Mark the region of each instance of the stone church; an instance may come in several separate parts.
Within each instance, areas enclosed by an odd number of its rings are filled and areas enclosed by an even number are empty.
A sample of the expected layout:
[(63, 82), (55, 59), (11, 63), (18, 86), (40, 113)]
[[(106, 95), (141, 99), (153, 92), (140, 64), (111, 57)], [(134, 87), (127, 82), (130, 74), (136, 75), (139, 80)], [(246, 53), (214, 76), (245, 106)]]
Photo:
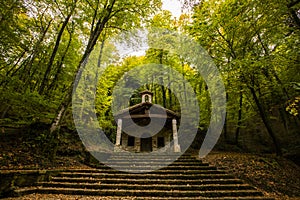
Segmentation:
[[(142, 98), (142, 102), (120, 111), (115, 115), (115, 119), (117, 119), (117, 131), (116, 138), (115, 151), (123, 151), (121, 150), (132, 152), (180, 152), (181, 150), (178, 140), (177, 127), (180, 121), (180, 115), (170, 110), (157, 105), (152, 103), (153, 93), (149, 91), (145, 91), (140, 93)], [(135, 124), (141, 127), (145, 126), (151, 122), (151, 121), (160, 120), (163, 118), (166, 120), (162, 128), (158, 132), (154, 134), (150, 134), (151, 131), (146, 129), (140, 129), (144, 131), (136, 135), (132, 134), (128, 131), (129, 126), (126, 120), (132, 120)], [(134, 132), (134, 128), (130, 131)], [(163, 112), (165, 115), (160, 114)]]

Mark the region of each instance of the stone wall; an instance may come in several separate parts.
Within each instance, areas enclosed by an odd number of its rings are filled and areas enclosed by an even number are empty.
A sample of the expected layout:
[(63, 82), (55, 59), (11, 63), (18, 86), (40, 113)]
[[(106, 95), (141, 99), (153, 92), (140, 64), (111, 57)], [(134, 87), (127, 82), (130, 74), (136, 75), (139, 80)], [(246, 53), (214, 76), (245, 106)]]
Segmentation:
[(13, 196), (17, 195), (14, 191), (15, 189), (23, 187), (27, 187), (36, 186), (38, 182), (45, 181), (49, 181), (51, 175), (54, 175), (60, 172), (59, 170), (48, 170), (50, 171), (44, 170), (3, 170), (1, 171), (0, 172), (0, 198), (5, 197)]

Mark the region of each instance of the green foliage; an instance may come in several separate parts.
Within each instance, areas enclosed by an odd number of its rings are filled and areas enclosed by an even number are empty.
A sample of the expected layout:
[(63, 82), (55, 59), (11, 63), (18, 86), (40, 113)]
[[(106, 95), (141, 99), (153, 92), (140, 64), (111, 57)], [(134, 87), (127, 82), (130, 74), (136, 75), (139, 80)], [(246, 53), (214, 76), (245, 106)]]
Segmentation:
[[(295, 96), (296, 97), (292, 97), (294, 98), (288, 100), (286, 104), (287, 104), (286, 107), (286, 111), (290, 113), (290, 114), (294, 116), (298, 116), (300, 111), (300, 96)], [(298, 94), (299, 95), (300, 89), (300, 84), (296, 82), (293, 83), (293, 88), (295, 91), (296, 95)]]
[(2, 95), (0, 101), (5, 103), (1, 105), (2, 112), (6, 115), (1, 117), (4, 119), (0, 119), (1, 126), (22, 126), (31, 124), (38, 121), (42, 121), (46, 123), (50, 123), (52, 118), (53, 118), (56, 106), (55, 102), (49, 103), (48, 99), (46, 99), (42, 96), (41, 96), (36, 92), (31, 92), (28, 90), (24, 93), (16, 93), (15, 91), (7, 90), (1, 90)]
[(300, 111), (300, 97), (296, 97), (292, 100), (290, 100), (289, 99), (288, 104), (286, 108), (286, 112), (287, 110), (291, 115), (298, 116)]
[[(52, 1), (45, 0), (41, 1), (6, 1), (0, 4), (0, 12), (1, 16), (0, 25), (1, 30), (0, 35), (0, 78), (1, 102), (4, 102), (0, 106), (1, 125), (10, 126), (8, 125), (28, 124), (38, 121), (49, 123), (56, 118), (57, 109), (62, 102), (68, 92), (68, 88), (73, 84), (75, 75), (78, 71), (84, 56), (84, 52), (88, 52), (94, 49), (92, 43), (96, 44), (98, 39), (104, 41), (120, 31), (139, 26), (147, 20), (148, 15), (152, 14), (161, 6), (161, 2), (157, 0), (148, 1), (144, 0), (140, 1), (133, 0), (129, 1), (97, 1), (93, 2), (72, 0), (73, 1)], [(67, 121), (72, 118), (66, 113)]]
[[(295, 94), (293, 89), (287, 87), (288, 82), (299, 80), (300, 76), (295, 70), (299, 65), (299, 29), (290, 24), (292, 20), (288, 4), (284, 1), (248, 1), (226, 0), (224, 1), (201, 1), (194, 9), (193, 20), (192, 25), (186, 27), (186, 30), (210, 53), (223, 75), (226, 86), (228, 97), (226, 125), (232, 132), (236, 132), (237, 137), (242, 125), (257, 115), (261, 117), (270, 135), (273, 139), (276, 146), (279, 146), (271, 127), (275, 125), (270, 122), (286, 124), (286, 117), (281, 111), (285, 106), (286, 101)], [(254, 123), (248, 124), (247, 129), (256, 128), (261, 121)], [(295, 113), (295, 104), (291, 103), (287, 110)], [(238, 103), (240, 98), (244, 98), (242, 104)], [(286, 131), (281, 128), (280, 132)]]
[[(206, 1), (182, 0), (186, 5), (194, 6), (192, 17), (187, 14), (181, 16), (178, 20), (174, 20), (169, 11), (158, 11), (161, 6), (161, 0), (93, 1), (62, 0), (50, 1), (18, 1), (8, 0), (0, 4), (0, 103), (0, 126), (23, 126), (33, 123), (40, 122), (48, 124), (56, 122), (60, 109), (70, 105), (70, 96), (75, 76), (89, 57), (88, 65), (97, 71), (88, 75), (93, 80), (100, 76), (96, 94), (96, 111), (101, 128), (114, 140), (116, 129), (111, 110), (112, 94), (116, 84), (128, 71), (143, 64), (156, 63), (170, 66), (182, 75), (182, 79), (174, 83), (170, 81), (173, 75), (147, 77), (154, 82), (159, 80), (179, 88), (181, 97), (186, 96), (183, 78), (189, 82), (196, 93), (200, 107), (201, 119), (199, 126), (205, 129), (210, 121), (211, 100), (207, 86), (198, 71), (191, 68), (181, 55), (175, 55), (163, 49), (147, 49), (145, 56), (124, 58), (121, 62), (114, 45), (108, 41), (122, 30), (130, 30), (136, 27), (160, 27), (168, 30), (188, 33), (206, 49), (213, 58), (222, 75), (228, 93), (226, 126), (231, 134), (242, 132), (247, 129), (255, 131), (262, 123), (258, 116), (264, 118), (265, 124), (270, 124), (273, 129), (279, 124), (278, 132), (282, 136), (297, 132), (293, 130), (299, 122), (299, 92), (298, 84), (291, 88), (290, 83), (299, 83), (300, 76), (299, 71), (299, 47), (300, 23), (299, 16), (300, 4), (277, 0), (256, 1), (252, 0), (232, 0)], [(180, 106), (174, 94), (169, 89), (156, 84), (147, 84), (133, 93), (130, 103), (125, 99), (118, 108), (121, 109), (140, 102), (139, 91), (148, 89), (155, 93), (154, 102), (180, 113)], [(58, 123), (73, 126), (71, 109), (66, 109)], [(147, 38), (151, 41), (171, 41), (175, 39), (167, 34), (159, 38)], [(35, 140), (53, 140), (42, 132)], [(79, 95), (81, 99), (89, 95), (94, 95), (92, 91), (82, 91)], [(130, 75), (131, 82), (136, 82), (138, 77)], [(286, 116), (286, 111), (292, 114)]]

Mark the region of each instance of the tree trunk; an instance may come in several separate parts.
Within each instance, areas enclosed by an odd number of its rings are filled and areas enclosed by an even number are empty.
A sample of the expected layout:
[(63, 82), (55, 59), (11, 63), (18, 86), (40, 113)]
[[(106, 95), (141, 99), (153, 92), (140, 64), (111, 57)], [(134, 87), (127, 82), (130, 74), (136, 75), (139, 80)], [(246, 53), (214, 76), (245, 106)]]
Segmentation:
[(261, 105), (257, 96), (254, 88), (250, 86), (249, 88), (250, 90), (257, 107), (260, 115), (267, 130), (269, 134), (273, 141), (275, 148), (277, 157), (282, 155), (282, 152), (281, 147), (277, 138), (271, 126), (268, 118), (264, 110), (263, 105)]
[(58, 113), (56, 117), (52, 122), (50, 129), (50, 133), (54, 133), (53, 132), (58, 130), (60, 125), (60, 123), (64, 114), (66, 111), (66, 110), (71, 102), (71, 96), (73, 95), (68, 95), (67, 93), (65, 100), (60, 106), (58, 110)]
[(97, 67), (97, 69), (95, 79), (95, 84), (97, 85), (98, 83), (99, 71), (101, 67), (101, 62), (103, 55), (103, 50), (105, 45), (106, 35), (104, 35), (104, 37), (102, 41), (101, 42), (100, 50), (98, 58)]
[(157, 104), (158, 103), (157, 92), (157, 88), (155, 84), (154, 87), (154, 103)]
[[(228, 136), (227, 121), (228, 121), (227, 117), (227, 113), (226, 111), (225, 116), (224, 131), (223, 130), (225, 142), (227, 143), (228, 141)], [(228, 102), (228, 93), (226, 93), (226, 102)]]
[[(166, 108), (166, 90), (164, 86), (163, 87), (164, 83), (163, 77), (159, 77), (159, 80), (161, 85), (162, 95), (163, 107)], [(159, 62), (162, 66), (163, 62), (163, 49), (161, 49), (159, 55)]]
[(184, 65), (183, 61), (181, 62), (182, 68), (182, 73), (183, 85), (184, 99), (185, 103), (187, 104), (188, 103), (187, 100), (186, 87), (184, 73)]
[(41, 85), (38, 92), (40, 93), (38, 94), (42, 94), (44, 91), (48, 81), (48, 77), (51, 71), (53, 63), (57, 53), (58, 49), (60, 45), (61, 40), (63, 33), (69, 22), (70, 17), (71, 19), (72, 14), (75, 9), (75, 6), (73, 9), (68, 15), (65, 19), (59, 32), (57, 36), (57, 37), (54, 48), (51, 55), (50, 59), (48, 63), (47, 68), (42, 80)]
[(171, 88), (171, 83), (172, 85), (170, 78), (171, 80), (170, 75), (171, 77), (171, 71), (172, 73), (171, 69), (172, 68), (170, 68), (168, 76), (168, 89), (167, 87), (168, 92), (169, 104), (169, 109), (172, 109), (172, 92), (170, 88)]
[(163, 107), (166, 108), (166, 90), (164, 86), (163, 85), (163, 77), (160, 77), (160, 81), (162, 93)]
[(64, 60), (69, 49), (72, 41), (72, 33), (69, 34), (69, 39), (68, 44), (60, 61), (58, 64), (56, 72), (53, 79), (50, 84), (48, 90), (48, 95), (50, 91), (56, 87), (53, 86), (55, 86), (58, 79), (58, 77), (61, 72), (62, 67), (64, 62)]
[(238, 143), (240, 133), (240, 129), (242, 117), (242, 113), (243, 99), (243, 95), (241, 91), (240, 90), (239, 106), (238, 117), (237, 126), (235, 134), (235, 144), (238, 145), (239, 145), (239, 141)]

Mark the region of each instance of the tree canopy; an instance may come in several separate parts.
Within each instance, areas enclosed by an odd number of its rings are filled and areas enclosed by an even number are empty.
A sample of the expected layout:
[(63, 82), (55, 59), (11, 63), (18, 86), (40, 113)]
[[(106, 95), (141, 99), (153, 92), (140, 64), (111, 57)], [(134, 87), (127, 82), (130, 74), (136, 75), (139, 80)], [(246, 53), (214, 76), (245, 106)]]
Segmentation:
[[(36, 123), (44, 123), (49, 125), (49, 135), (54, 135), (58, 139), (59, 128), (64, 125), (74, 130), (71, 105), (73, 88), (77, 86), (76, 77), (81, 74), (87, 62), (97, 68), (97, 73), (92, 76), (97, 82), (95, 109), (100, 125), (113, 141), (116, 129), (111, 111), (112, 95), (116, 83), (131, 69), (144, 64), (155, 63), (169, 66), (181, 74), (191, 85), (197, 97), (201, 112), (201, 117), (198, 123), (199, 130), (204, 130), (209, 126), (211, 114), (211, 103), (209, 90), (201, 74), (181, 55), (177, 55), (164, 49), (147, 49), (143, 55), (136, 55), (123, 58), (117, 54), (117, 47), (110, 39), (121, 33), (142, 27), (151, 28), (158, 27), (190, 36), (209, 53), (221, 74), (226, 88), (227, 108), (226, 119), (221, 142), (234, 144), (246, 150), (250, 150), (249, 140), (261, 145), (261, 151), (274, 151), (279, 155), (299, 148), (300, 61), (299, 48), (300, 44), (300, 2), (296, 0), (268, 0), (264, 1), (246, 0), (205, 0), (201, 1), (187, 0), (181, 1), (184, 5), (183, 9), (188, 11), (178, 19), (173, 18), (171, 12), (161, 9), (162, 4), (161, 0), (95, 0), (63, 0), (31, 0), (27, 1), (10, 0), (0, 3), (0, 94), (0, 123), (0, 127), (21, 127)], [(128, 106), (140, 102), (139, 92), (146, 89), (155, 93), (154, 102), (174, 111), (180, 111), (180, 104), (170, 89), (158, 84), (146, 84), (133, 93)], [(177, 84), (170, 81), (172, 72), (162, 77), (157, 76), (147, 77), (154, 82), (159, 80), (167, 84), (174, 84), (182, 91), (181, 96), (186, 95), (184, 81), (178, 80)], [(160, 43), (163, 38), (153, 38)], [(137, 77), (131, 76), (132, 82)]]

